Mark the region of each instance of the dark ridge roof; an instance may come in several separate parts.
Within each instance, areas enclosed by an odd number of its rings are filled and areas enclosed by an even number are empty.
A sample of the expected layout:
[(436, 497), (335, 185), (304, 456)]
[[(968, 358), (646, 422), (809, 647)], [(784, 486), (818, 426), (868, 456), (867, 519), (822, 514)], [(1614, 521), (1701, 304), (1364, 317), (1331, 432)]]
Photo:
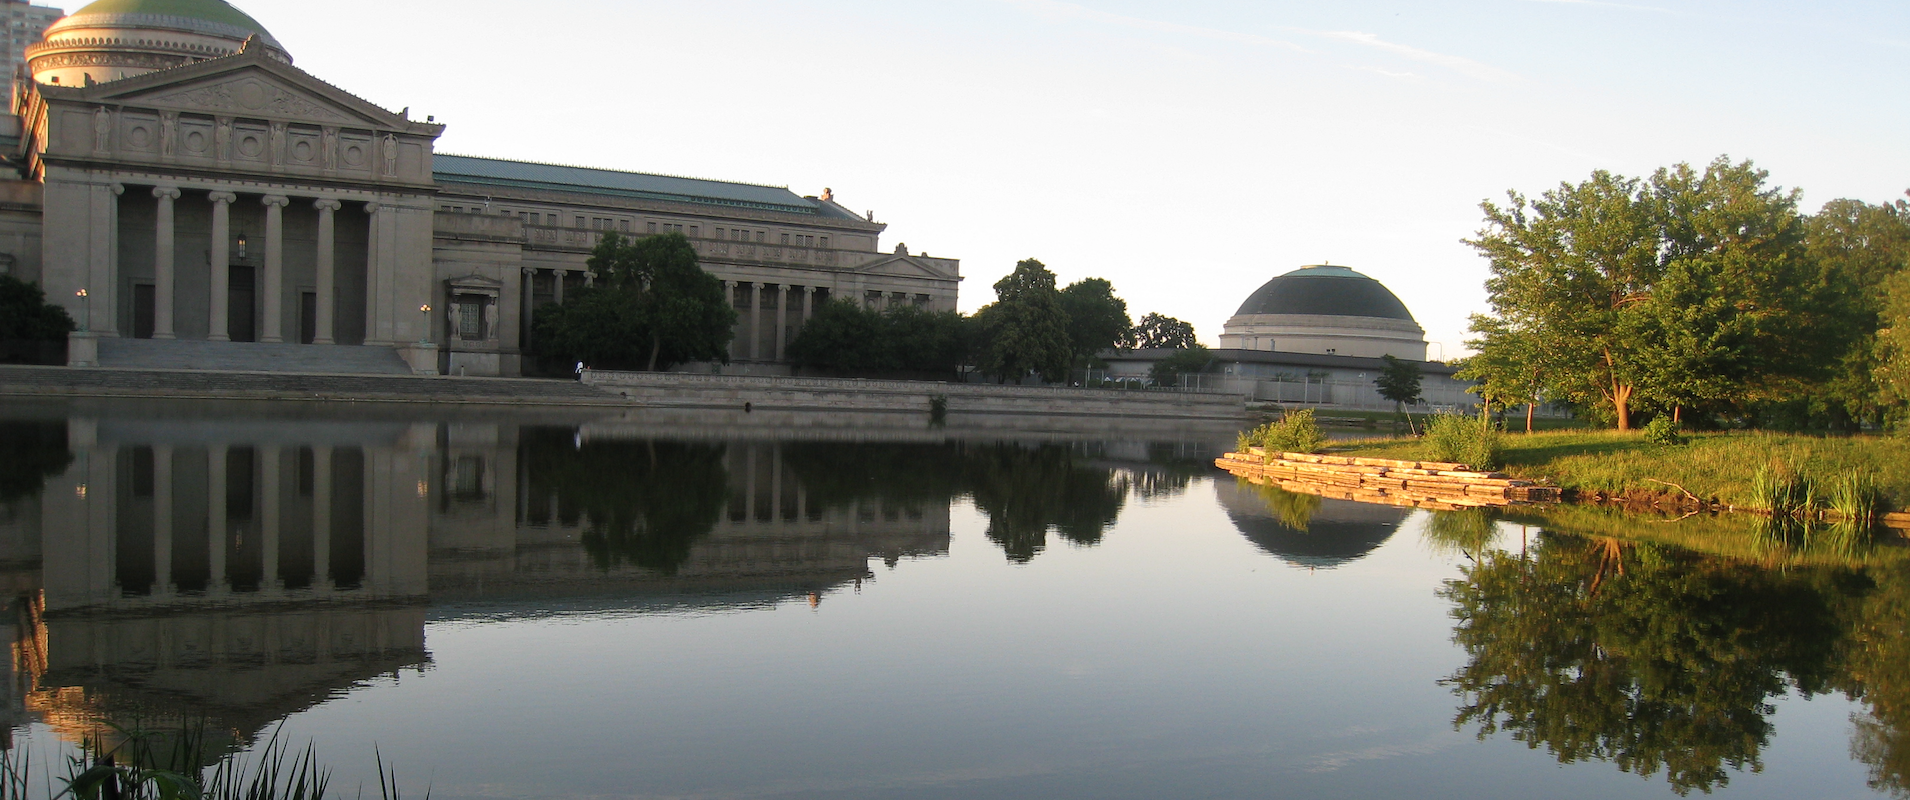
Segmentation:
[[(1370, 357), (1227, 348), (1213, 348), (1209, 351), (1221, 362), (1245, 362), (1307, 367), (1337, 367), (1353, 369), (1376, 370), (1384, 366), (1383, 359)], [(1100, 359), (1111, 361), (1156, 361), (1174, 353), (1169, 349), (1136, 349), (1132, 350), (1103, 350), (1098, 355)], [(1425, 374), (1453, 375), (1458, 369), (1444, 362), (1400, 359), (1416, 366)]]
[(440, 182), (514, 187), (748, 208), (811, 216), (839, 216), (822, 210), (820, 202), (795, 195), (786, 188), (673, 176), (445, 154), (433, 156), (433, 176)]
[(1235, 315), (1327, 315), (1383, 318), (1414, 322), (1414, 318), (1400, 300), (1380, 282), (1350, 269), (1333, 266), (1308, 266), (1273, 278), (1252, 294), (1237, 311)]

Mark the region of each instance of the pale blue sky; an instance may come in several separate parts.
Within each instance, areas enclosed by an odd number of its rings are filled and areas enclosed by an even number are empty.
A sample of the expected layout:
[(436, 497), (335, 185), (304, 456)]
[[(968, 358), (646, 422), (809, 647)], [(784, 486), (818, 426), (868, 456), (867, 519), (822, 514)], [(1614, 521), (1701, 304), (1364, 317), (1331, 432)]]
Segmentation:
[(1267, 278), (1307, 263), (1346, 264), (1388, 283), (1449, 355), (1458, 354), (1468, 312), (1483, 310), (1484, 263), (1459, 241), (1479, 227), (1478, 201), (1516, 187), (1532, 194), (1600, 167), (1632, 174), (1724, 154), (1755, 159), (1779, 185), (1803, 187), (1807, 210), (1839, 196), (1886, 202), (1910, 187), (1910, 4), (1547, 0), (1455, 2), (1064, 2), (1057, 0), (706, 2), (239, 0), (315, 75), (381, 104), (449, 123), (440, 150), (785, 185), (809, 195), (831, 186), (842, 203), (892, 224), (883, 242), (962, 259), (964, 311), (994, 299), (990, 285), (1022, 258), (1040, 257), (1064, 280), (1108, 277), (1136, 315), (1155, 310), (1192, 321), (1209, 344), (1241, 300)]

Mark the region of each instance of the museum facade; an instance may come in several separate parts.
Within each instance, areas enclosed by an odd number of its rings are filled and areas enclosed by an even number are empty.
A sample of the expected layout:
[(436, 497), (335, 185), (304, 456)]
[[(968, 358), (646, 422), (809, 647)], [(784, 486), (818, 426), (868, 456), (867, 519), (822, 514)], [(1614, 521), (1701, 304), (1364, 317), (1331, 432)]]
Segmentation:
[(384, 109), (307, 74), (260, 24), (221, 0), (100, 0), (53, 24), (25, 54), (32, 77), (15, 80), (7, 155), (15, 174), (0, 189), (0, 269), (40, 285), (82, 328), (69, 344), (69, 362), (81, 366), (306, 364), (322, 371), (398, 371), (479, 375), (522, 375), (536, 349), (529, 336), (534, 310), (592, 283), (587, 256), (604, 234), (685, 234), (706, 270), (723, 281), (739, 314), (730, 359), (754, 371), (779, 372), (787, 345), (820, 302), (839, 297), (882, 308), (904, 304), (953, 311), (960, 280), (958, 260), (879, 251), (883, 224), (838, 205), (829, 190), (803, 197), (786, 188), (435, 153), (444, 125)]

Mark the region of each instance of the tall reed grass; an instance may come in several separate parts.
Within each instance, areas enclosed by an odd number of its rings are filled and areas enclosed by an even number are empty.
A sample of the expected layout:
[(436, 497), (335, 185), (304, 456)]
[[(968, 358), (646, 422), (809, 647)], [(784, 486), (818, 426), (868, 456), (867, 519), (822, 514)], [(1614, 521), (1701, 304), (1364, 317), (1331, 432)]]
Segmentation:
[[(332, 770), (319, 762), (313, 743), (292, 752), (277, 731), (255, 752), (219, 754), (209, 745), (204, 724), (187, 723), (174, 732), (160, 733), (112, 725), (82, 740), (78, 753), (67, 758), (63, 777), (35, 767), (24, 747), (0, 751), (0, 800), (58, 799), (110, 800), (322, 800), (332, 794)], [(377, 754), (379, 794), (384, 800), (400, 800), (395, 771), (388, 768)], [(362, 786), (354, 796), (363, 797)]]

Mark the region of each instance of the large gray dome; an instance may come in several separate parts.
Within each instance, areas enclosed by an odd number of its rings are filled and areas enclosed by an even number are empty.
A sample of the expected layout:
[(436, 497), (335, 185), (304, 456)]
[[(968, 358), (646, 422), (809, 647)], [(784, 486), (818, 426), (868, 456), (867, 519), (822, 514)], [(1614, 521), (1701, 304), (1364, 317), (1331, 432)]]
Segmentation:
[(1372, 278), (1345, 267), (1316, 265), (1301, 268), (1271, 279), (1251, 295), (1236, 312), (1236, 316), (1259, 315), (1320, 315), (1379, 318), (1415, 322), (1414, 318), (1403, 303), (1385, 286)]

